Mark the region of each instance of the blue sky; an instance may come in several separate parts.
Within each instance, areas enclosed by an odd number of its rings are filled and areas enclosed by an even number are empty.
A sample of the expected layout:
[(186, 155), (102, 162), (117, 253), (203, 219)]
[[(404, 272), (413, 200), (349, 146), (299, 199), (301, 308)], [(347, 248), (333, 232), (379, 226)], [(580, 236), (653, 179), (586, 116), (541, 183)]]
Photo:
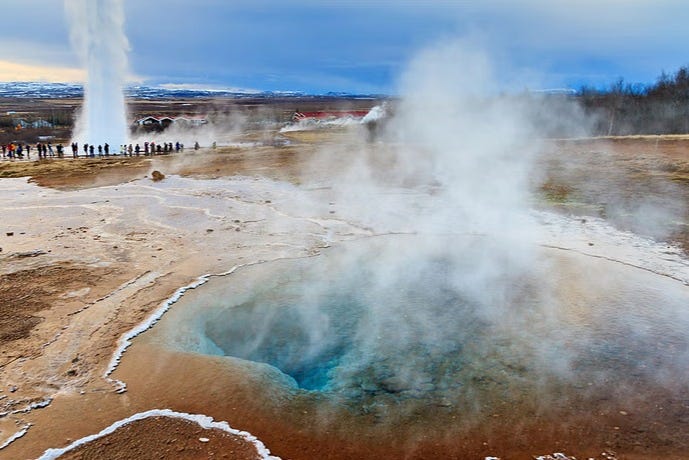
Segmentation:
[[(488, 55), (495, 68), (500, 84), (507, 89), (578, 87), (582, 84), (605, 86), (622, 76), (628, 82), (652, 83), (662, 71), (672, 72), (689, 62), (689, 2), (677, 0), (474, 0), (436, 1), (375, 0), (361, 1), (293, 0), (124, 0), (126, 34), (130, 42), (129, 65), (132, 76), (145, 83), (267, 90), (322, 92), (394, 93), (399, 75), (413, 55), (423, 48), (460, 38)], [(68, 27), (62, 0), (0, 0), (4, 26), (0, 46), (0, 79), (72, 79), (80, 64), (70, 45)]]

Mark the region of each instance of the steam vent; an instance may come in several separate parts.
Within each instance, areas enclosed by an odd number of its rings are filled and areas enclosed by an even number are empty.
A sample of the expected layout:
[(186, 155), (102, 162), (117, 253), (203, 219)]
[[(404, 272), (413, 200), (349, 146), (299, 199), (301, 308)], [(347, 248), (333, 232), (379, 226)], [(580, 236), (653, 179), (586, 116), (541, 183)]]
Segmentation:
[[(199, 382), (211, 379), (230, 392), (240, 391), (261, 399), (259, 412), (274, 409), (285, 422), (314, 429), (312, 416), (323, 422), (325, 432), (373, 430), (419, 437), (425, 430), (462, 440), (488, 429), (501, 433), (506, 443), (519, 446), (512, 424), (519, 420), (548, 421), (553, 429), (537, 436), (551, 440), (563, 435), (563, 419), (597, 436), (589, 418), (595, 417), (599, 424), (619, 423), (618, 418), (632, 419), (630, 406), (640, 410), (638, 395), (651, 393), (668, 398), (674, 385), (668, 376), (680, 377), (687, 371), (679, 365), (687, 345), (686, 324), (676, 320), (686, 306), (687, 285), (642, 269), (600, 259), (593, 263), (584, 255), (540, 247), (544, 261), (535, 266), (520, 266), (515, 272), (491, 265), (492, 274), (478, 277), (475, 270), (494, 262), (479, 261), (496, 248), (486, 237), (445, 237), (389, 236), (337, 245), (319, 256), (244, 267), (226, 277), (216, 278), (185, 296), (139, 346), (161, 348), (199, 367)], [(165, 364), (158, 379), (175, 379), (176, 365)], [(415, 247), (413, 259), (400, 254), (399, 247)], [(206, 402), (217, 405), (217, 393)]]

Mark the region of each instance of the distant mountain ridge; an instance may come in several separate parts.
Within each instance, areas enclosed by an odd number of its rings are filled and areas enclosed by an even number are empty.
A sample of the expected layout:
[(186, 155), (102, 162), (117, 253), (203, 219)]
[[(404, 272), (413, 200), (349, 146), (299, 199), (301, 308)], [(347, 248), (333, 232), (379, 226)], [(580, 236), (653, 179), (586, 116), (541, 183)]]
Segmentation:
[[(261, 92), (246, 92), (218, 89), (193, 89), (167, 88), (148, 86), (129, 86), (124, 89), (126, 97), (141, 99), (176, 99), (224, 97), (233, 98), (306, 98), (310, 97), (321, 98), (372, 99), (386, 97), (381, 95), (357, 94), (342, 92), (332, 92), (321, 94), (311, 94), (300, 92), (265, 91)], [(78, 98), (83, 97), (84, 91), (83, 84), (62, 83), (26, 82), (0, 82), (0, 97), (15, 98)]]

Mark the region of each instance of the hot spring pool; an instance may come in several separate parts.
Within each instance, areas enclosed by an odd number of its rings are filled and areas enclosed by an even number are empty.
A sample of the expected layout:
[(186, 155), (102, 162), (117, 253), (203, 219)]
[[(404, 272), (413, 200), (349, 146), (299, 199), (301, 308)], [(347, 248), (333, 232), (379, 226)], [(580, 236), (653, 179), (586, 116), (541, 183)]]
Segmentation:
[[(257, 374), (270, 375), (275, 391), (331, 399), (365, 410), (373, 405), (422, 402), (469, 411), (490, 411), (495, 404), (566, 405), (580, 398), (615, 397), (672, 380), (686, 381), (689, 357), (689, 287), (675, 280), (613, 261), (539, 247), (538, 265), (515, 263), (498, 255), (491, 262), (484, 261), (491, 244), (478, 237), (460, 242), (421, 243), (417, 237), (388, 237), (344, 244), (315, 257), (277, 261), (245, 267), (228, 276), (211, 279), (207, 284), (186, 294), (142, 340), (182, 352), (226, 358)], [(423, 245), (423, 259), (417, 257)]]

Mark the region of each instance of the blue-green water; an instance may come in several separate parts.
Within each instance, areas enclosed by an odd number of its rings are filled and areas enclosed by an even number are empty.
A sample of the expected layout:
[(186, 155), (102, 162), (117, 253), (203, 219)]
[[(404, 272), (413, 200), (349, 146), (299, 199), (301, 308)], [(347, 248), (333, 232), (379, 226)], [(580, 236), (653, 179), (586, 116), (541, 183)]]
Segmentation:
[[(658, 374), (681, 380), (688, 376), (689, 340), (686, 330), (689, 323), (689, 289), (681, 283), (613, 262), (576, 256), (560, 260), (558, 254), (548, 253), (551, 260), (548, 271), (520, 272), (498, 271), (489, 278), (469, 259), (458, 259), (450, 252), (435, 252), (423, 260), (407, 258), (392, 246), (358, 243), (327, 251), (318, 257), (279, 261), (244, 268), (229, 276), (215, 279), (184, 297), (152, 332), (168, 347), (196, 353), (226, 356), (230, 360), (268, 364), (284, 375), (273, 383), (286, 392), (303, 390), (349, 401), (384, 401), (420, 400), (484, 410), (497, 401), (566, 399), (584, 387), (591, 396), (614, 380), (627, 386), (656, 384)], [(258, 374), (265, 367), (255, 366)]]

